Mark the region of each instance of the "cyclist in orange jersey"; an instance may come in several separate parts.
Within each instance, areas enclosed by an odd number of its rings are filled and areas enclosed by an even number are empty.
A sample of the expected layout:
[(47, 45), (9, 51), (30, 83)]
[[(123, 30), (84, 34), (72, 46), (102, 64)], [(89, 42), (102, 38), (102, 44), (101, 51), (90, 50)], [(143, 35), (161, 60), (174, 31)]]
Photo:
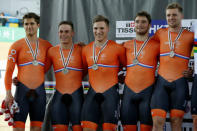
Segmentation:
[(54, 131), (67, 131), (68, 129), (69, 121), (72, 125), (72, 127), (73, 131), (82, 131), (82, 129), (80, 121), (81, 115), (81, 110), (83, 101), (83, 97), (82, 78), (83, 72), (82, 55), (81, 57), (82, 51), (82, 47), (78, 45), (73, 43), (72, 39), (74, 35), (73, 23), (69, 21), (61, 21), (58, 27), (58, 31), (60, 42), (57, 46), (50, 48), (48, 52), (49, 62), (49, 63), (53, 64), (54, 72), (55, 72), (56, 86), (56, 91), (53, 97), (51, 104), (50, 110), (52, 123)]
[(181, 27), (181, 21), (183, 17), (182, 11), (182, 7), (177, 3), (172, 3), (167, 6), (166, 11), (166, 17), (169, 28), (159, 29), (155, 35), (155, 39), (160, 41), (160, 64), (158, 72), (159, 76), (157, 81), (155, 90), (154, 90), (152, 98), (151, 103), (153, 122), (153, 131), (163, 130), (163, 127), (165, 123), (166, 118), (166, 114), (169, 110), (170, 112), (171, 127), (173, 131), (181, 131), (182, 120), (185, 112), (185, 107), (186, 107), (189, 94), (188, 83), (184, 77), (183, 72), (188, 69), (188, 64), (192, 48), (194, 37), (193, 33), (186, 30)]
[[(48, 49), (53, 46), (48, 42), (42, 39), (37, 37), (37, 31), (40, 25), (39, 22), (40, 17), (34, 13), (26, 13), (23, 18), (23, 23), (26, 35), (26, 37), (19, 40), (12, 44), (9, 51), (7, 64), (5, 77), (6, 99), (5, 97), (6, 105), (10, 107), (14, 99), (15, 99), (19, 106), (20, 112), (14, 115), (14, 131), (24, 131), (25, 126), (25, 122), (28, 114), (30, 115), (31, 126), (30, 131), (40, 131), (44, 117), (46, 101), (46, 96), (44, 86), (44, 76), (46, 69), (46, 56)], [(15, 96), (14, 98), (11, 92), (12, 76), (16, 64), (17, 65), (18, 71), (17, 78), (19, 82), (18, 83), (16, 89)]]
[[(196, 72), (195, 72), (193, 84), (192, 88), (191, 101), (191, 112), (193, 120), (193, 131), (197, 131), (197, 94), (196, 96), (197, 92), (197, 77)], [(195, 46), (197, 46), (196, 43)]]
[[(196, 131), (197, 131), (197, 67), (196, 69), (197, 65), (195, 64), (194, 63), (194, 67), (195, 73), (194, 71), (195, 76), (194, 74), (194, 79), (192, 88), (191, 101), (191, 112), (193, 120), (193, 130)], [(192, 23), (192, 28), (193, 30), (195, 35), (194, 40), (194, 62), (196, 62), (197, 60), (197, 51), (196, 53), (197, 47), (197, 21), (196, 21)]]
[(146, 12), (142, 11), (137, 14), (134, 21), (135, 22), (135, 26), (136, 38), (135, 38), (124, 43), (124, 47), (126, 48), (127, 66), (127, 70), (126, 74), (125, 85), (123, 93), (123, 98), (121, 106), (121, 120), (124, 130), (125, 131), (137, 131), (137, 125), (138, 119), (140, 122), (140, 131), (152, 131), (152, 119), (151, 115), (150, 102), (153, 90), (155, 79), (155, 72), (157, 64), (157, 60), (159, 55), (159, 43), (151, 38), (149, 35), (149, 30), (151, 26), (151, 16)]
[(83, 60), (83, 64), (87, 66), (88, 68), (89, 80), (91, 87), (88, 92), (83, 106), (82, 113), (82, 126), (84, 131), (96, 131), (102, 115), (103, 118), (102, 127), (104, 131), (114, 131), (117, 125), (119, 113), (118, 110), (119, 103), (118, 80), (118, 74), (121, 65), (125, 65), (126, 60), (125, 59), (125, 50), (123, 46), (119, 45), (112, 40), (108, 40), (109, 24), (109, 20), (101, 15), (99, 15), (94, 18), (93, 23), (93, 31), (95, 40), (83, 48), (82, 53)]

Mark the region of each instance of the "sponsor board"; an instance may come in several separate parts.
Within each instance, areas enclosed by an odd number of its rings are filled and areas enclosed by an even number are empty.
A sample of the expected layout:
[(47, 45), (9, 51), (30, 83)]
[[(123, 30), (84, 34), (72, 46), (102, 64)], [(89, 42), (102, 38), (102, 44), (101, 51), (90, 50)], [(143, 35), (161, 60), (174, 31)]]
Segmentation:
[[(116, 36), (117, 40), (119, 38), (127, 38), (134, 37), (136, 36), (134, 28), (134, 21), (132, 20), (130, 21), (116, 21)], [(151, 27), (149, 31), (150, 36), (154, 35), (154, 34), (157, 30), (161, 28), (165, 28), (168, 27), (166, 20), (152, 20), (151, 25)], [(183, 19), (182, 22), (182, 27), (191, 31), (193, 31), (192, 28), (193, 23), (197, 21), (197, 19)]]

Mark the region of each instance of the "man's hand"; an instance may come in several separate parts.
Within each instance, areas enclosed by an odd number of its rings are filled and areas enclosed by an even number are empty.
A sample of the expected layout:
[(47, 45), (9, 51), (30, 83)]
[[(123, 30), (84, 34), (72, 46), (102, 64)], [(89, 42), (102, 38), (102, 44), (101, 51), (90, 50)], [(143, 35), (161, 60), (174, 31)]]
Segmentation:
[(82, 47), (86, 45), (84, 42), (79, 42), (77, 43), (79, 46), (83, 46)]
[(19, 82), (17, 78), (18, 77), (14, 77), (12, 81), (15, 86), (17, 86), (18, 82)]
[(191, 78), (193, 74), (193, 69), (191, 68), (186, 69), (188, 70), (183, 71), (183, 76), (186, 78)]
[(6, 91), (6, 95), (5, 102), (6, 107), (10, 109), (11, 106), (14, 100), (14, 97), (12, 95), (11, 90), (7, 90), (9, 91)]
[(118, 77), (118, 82), (122, 84), (124, 84), (125, 78), (125, 74), (123, 73), (121, 74), (119, 74)]

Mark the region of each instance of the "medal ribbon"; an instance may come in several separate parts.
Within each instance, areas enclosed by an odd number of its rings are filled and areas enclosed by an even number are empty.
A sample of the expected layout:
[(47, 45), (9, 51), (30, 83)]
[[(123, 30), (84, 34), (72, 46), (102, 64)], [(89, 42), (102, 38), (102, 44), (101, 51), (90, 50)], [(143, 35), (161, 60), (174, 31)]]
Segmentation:
[(32, 55), (34, 61), (35, 60), (37, 59), (38, 50), (39, 46), (39, 42), (37, 38), (36, 43), (36, 47), (35, 52), (34, 52), (29, 40), (28, 40), (27, 36), (25, 39), (26, 43), (28, 46)]
[(60, 51), (61, 59), (64, 67), (65, 69), (68, 65), (72, 54), (74, 48), (74, 44), (72, 44), (72, 45), (67, 58), (65, 63), (65, 58), (63, 53), (61, 45), (60, 46)]
[(108, 39), (102, 46), (97, 55), (96, 54), (95, 46), (96, 46), (95, 42), (94, 41), (93, 48), (93, 58), (94, 64), (97, 64), (98, 59), (100, 54), (104, 49), (107, 45), (108, 41)]
[(138, 52), (137, 51), (136, 38), (134, 41), (134, 54), (136, 60), (137, 58), (140, 54), (144, 48), (147, 44), (150, 38), (149, 36), (144, 42), (140, 48)]
[(174, 51), (174, 48), (175, 44), (180, 37), (183, 31), (183, 28), (181, 28), (176, 38), (175, 39), (174, 44), (172, 41), (171, 35), (169, 29), (168, 32), (168, 39), (169, 43), (170, 51)]

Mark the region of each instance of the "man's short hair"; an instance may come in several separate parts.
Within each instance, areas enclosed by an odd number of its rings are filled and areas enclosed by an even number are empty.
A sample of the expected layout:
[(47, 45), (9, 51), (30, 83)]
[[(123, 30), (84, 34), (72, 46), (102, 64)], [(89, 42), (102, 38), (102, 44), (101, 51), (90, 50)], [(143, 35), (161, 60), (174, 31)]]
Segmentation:
[(40, 22), (40, 16), (39, 16), (36, 14), (32, 12), (30, 12), (26, 14), (23, 16), (23, 22), (24, 24), (24, 19), (27, 19), (34, 18), (37, 24), (41, 23)]
[(5, 16), (5, 13), (3, 12), (0, 13), (1, 16)]
[(105, 22), (108, 27), (109, 25), (109, 20), (105, 17), (101, 15), (96, 15), (98, 16), (95, 16), (93, 20), (93, 24), (97, 22), (101, 22), (101, 21)]
[(58, 26), (58, 28), (62, 25), (66, 24), (64, 25), (70, 25), (72, 30), (74, 30), (74, 27), (72, 21), (61, 21)]
[(141, 11), (136, 14), (134, 21), (136, 18), (136, 17), (141, 16), (142, 16), (146, 17), (150, 25), (152, 20), (151, 21), (151, 17), (150, 14), (145, 11)]
[(183, 9), (179, 3), (174, 2), (174, 3), (169, 4), (166, 8), (166, 10), (169, 9), (178, 9), (178, 11), (182, 13), (183, 11)]

